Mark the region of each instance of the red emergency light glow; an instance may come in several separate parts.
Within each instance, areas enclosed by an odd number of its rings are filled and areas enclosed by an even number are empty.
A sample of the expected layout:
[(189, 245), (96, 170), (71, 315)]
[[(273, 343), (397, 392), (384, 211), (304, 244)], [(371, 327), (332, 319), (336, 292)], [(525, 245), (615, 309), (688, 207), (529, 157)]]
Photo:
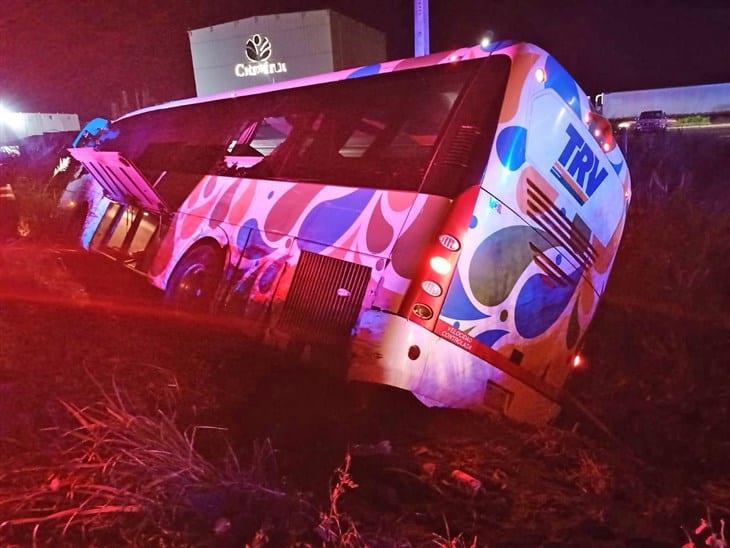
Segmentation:
[(451, 269), (451, 265), (449, 261), (443, 257), (439, 256), (435, 256), (431, 258), (429, 263), (432, 269), (437, 273), (441, 275), (445, 275), (449, 273)]

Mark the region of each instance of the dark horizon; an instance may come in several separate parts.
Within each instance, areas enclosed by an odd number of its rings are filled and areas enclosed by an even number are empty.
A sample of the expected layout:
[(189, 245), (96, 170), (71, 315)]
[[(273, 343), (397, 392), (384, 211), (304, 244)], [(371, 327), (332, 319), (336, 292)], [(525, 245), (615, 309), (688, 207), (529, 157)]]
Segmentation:
[[(153, 12), (143, 2), (124, 0), (113, 4), (98, 0), (50, 0), (44, 3), (32, 3), (21, 0), (6, 0), (4, 13), (0, 18), (0, 102), (15, 110), (27, 112), (74, 112), (84, 120), (96, 115), (108, 115), (111, 101), (119, 101), (123, 90), (132, 95), (146, 88), (158, 103), (196, 94), (187, 31), (256, 15), (327, 8), (334, 9), (385, 32), (389, 59), (413, 56), (412, 1), (375, 0), (366, 3), (349, 0), (339, 2), (282, 0), (269, 2), (224, 0), (209, 4), (191, 0), (161, 0)], [(730, 3), (707, 0), (693, 3), (681, 1), (651, 0), (641, 3), (613, 0), (598, 3), (527, 0), (479, 2), (472, 0), (461, 1), (457, 10), (450, 2), (430, 0), (431, 51), (439, 51), (477, 43), (487, 31), (497, 39), (513, 39), (537, 43), (556, 57), (590, 95), (611, 91), (730, 82)]]

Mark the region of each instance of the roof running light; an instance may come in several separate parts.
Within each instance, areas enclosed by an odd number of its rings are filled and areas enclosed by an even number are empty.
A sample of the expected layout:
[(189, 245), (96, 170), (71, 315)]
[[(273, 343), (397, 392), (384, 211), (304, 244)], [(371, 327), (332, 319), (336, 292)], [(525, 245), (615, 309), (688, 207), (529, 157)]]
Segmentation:
[(430, 259), (430, 266), (437, 274), (444, 275), (448, 274), (451, 270), (451, 265), (449, 261), (445, 258), (440, 256), (435, 256)]
[(535, 72), (535, 77), (538, 83), (544, 83), (546, 80), (546, 71), (542, 68), (538, 68)]
[(458, 251), (460, 248), (460, 244), (458, 240), (454, 237), (448, 234), (441, 234), (438, 238), (439, 241), (443, 246), (451, 251)]
[(452, 63), (458, 62), (460, 59), (460, 57), (455, 53), (453, 54), (452, 54), (448, 57), (448, 61)]
[(482, 38), (480, 42), (480, 47), (484, 49), (486, 49), (491, 43), (491, 42), (490, 38), (485, 36), (485, 37)]

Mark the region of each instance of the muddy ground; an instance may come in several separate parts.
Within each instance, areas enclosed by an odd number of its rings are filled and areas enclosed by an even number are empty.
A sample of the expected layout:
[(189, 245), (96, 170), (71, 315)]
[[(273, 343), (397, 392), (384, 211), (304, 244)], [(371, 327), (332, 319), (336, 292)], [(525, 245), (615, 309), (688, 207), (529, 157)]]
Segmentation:
[(730, 387), (727, 357), (730, 353), (728, 208), (705, 186), (668, 192), (660, 202), (638, 190), (612, 280), (586, 343), (587, 366), (575, 374), (567, 386), (619, 439), (613, 442), (577, 413), (565, 412), (553, 426), (539, 428), (516, 424), (496, 416), (424, 408), (403, 391), (344, 384), (335, 373), (304, 367), (291, 358), (263, 348), (210, 318), (181, 316), (161, 307), (160, 296), (118, 265), (69, 248), (50, 235), (9, 240), (0, 247), (0, 543), (4, 545), (148, 545), (261, 546), (265, 545), (426, 546), (683, 546), (689, 533), (700, 546), (712, 530), (694, 531), (704, 517), (719, 535), (721, 519), (730, 517)]

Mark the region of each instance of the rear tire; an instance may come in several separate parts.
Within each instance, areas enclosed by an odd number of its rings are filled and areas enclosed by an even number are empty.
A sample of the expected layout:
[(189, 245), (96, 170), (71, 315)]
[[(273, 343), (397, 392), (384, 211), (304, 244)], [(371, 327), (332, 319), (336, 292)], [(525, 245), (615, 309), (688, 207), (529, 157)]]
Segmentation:
[(165, 292), (165, 301), (178, 309), (201, 312), (208, 312), (212, 310), (216, 293), (222, 276), (223, 260), (221, 251), (210, 245), (200, 245), (187, 252), (174, 268), (167, 285)]

